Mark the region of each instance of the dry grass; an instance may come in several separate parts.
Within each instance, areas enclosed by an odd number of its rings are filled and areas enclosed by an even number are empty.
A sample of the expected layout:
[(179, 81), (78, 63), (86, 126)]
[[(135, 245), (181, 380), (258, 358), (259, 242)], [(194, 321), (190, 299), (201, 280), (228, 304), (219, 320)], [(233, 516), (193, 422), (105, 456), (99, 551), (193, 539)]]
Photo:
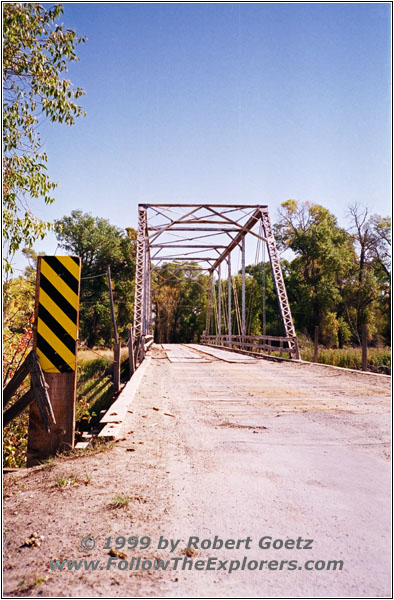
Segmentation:
[[(100, 358), (100, 357), (105, 359), (112, 363), (113, 359), (113, 350), (106, 348), (95, 348), (91, 350), (81, 346), (78, 350), (78, 361), (85, 362), (91, 361)], [(128, 350), (125, 345), (121, 350), (121, 356), (123, 357), (128, 355)]]
[(126, 508), (131, 500), (133, 499), (127, 495), (123, 495), (118, 493), (115, 496), (112, 500), (109, 506), (112, 509)]
[[(362, 365), (362, 353), (361, 348), (327, 349), (329, 348), (319, 347), (318, 358), (318, 363), (360, 370)], [(367, 354), (368, 370), (389, 374), (391, 369), (391, 350), (388, 346), (383, 348), (368, 348)], [(301, 356), (303, 360), (313, 362), (313, 343), (301, 346)]]
[(53, 485), (56, 487), (63, 488), (69, 487), (74, 485), (78, 485), (81, 481), (80, 480), (76, 475), (72, 474), (71, 474), (67, 476), (58, 476), (55, 481)]

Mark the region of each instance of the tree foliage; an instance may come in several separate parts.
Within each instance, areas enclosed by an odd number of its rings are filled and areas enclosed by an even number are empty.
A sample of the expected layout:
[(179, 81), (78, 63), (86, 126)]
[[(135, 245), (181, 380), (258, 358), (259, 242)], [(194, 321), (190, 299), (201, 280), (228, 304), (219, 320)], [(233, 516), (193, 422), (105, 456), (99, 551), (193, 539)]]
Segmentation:
[(107, 271), (108, 265), (111, 270), (117, 325), (121, 335), (126, 336), (125, 328), (131, 325), (133, 317), (134, 284), (135, 270), (135, 247), (136, 233), (134, 229), (123, 230), (113, 225), (106, 219), (94, 217), (79, 210), (73, 210), (70, 216), (66, 216), (56, 222), (60, 246), (70, 254), (82, 257), (82, 267), (80, 321), (80, 339), (86, 341), (88, 346), (99, 345), (111, 345), (111, 326)]
[(344, 296), (349, 322), (356, 337), (360, 340), (362, 324), (368, 325), (370, 335), (380, 336), (389, 341), (390, 337), (391, 264), (390, 256), (391, 244), (391, 218), (377, 215), (370, 215), (368, 209), (354, 204), (349, 207), (350, 233), (354, 242), (358, 258), (356, 269), (350, 285)]
[[(32, 326), (34, 318), (35, 286), (35, 270), (31, 272), (25, 272), (23, 276), (6, 280), (3, 289), (3, 387), (11, 380), (18, 368), (23, 362), (31, 348), (32, 338)], [(3, 431), (3, 455), (4, 465), (8, 467), (24, 466), (27, 442), (28, 412), (28, 410), (13, 420)], [(19, 387), (11, 402), (17, 401), (28, 390), (28, 377)]]
[(206, 293), (208, 281), (208, 276), (200, 273), (197, 276), (192, 263), (183, 267), (181, 272), (174, 263), (167, 263), (154, 271), (152, 291), (155, 317), (155, 341), (159, 343), (171, 343), (198, 342), (205, 325), (206, 303)]
[[(246, 331), (252, 335), (262, 335), (264, 332), (264, 321), (265, 323), (265, 334), (276, 336), (283, 335), (283, 326), (280, 315), (270, 263), (268, 261), (264, 263), (260, 262), (246, 267), (246, 274), (250, 276), (246, 278)], [(286, 261), (282, 261), (282, 270), (286, 282), (289, 263)], [(241, 284), (240, 277), (238, 277), (238, 296), (241, 292)], [(263, 306), (265, 306), (265, 319), (263, 312)], [(265, 298), (263, 302), (263, 293)]]
[(63, 12), (62, 5), (57, 5), (48, 9), (37, 3), (22, 3), (8, 2), (3, 5), (3, 195), (3, 214), (5, 254), (5, 270), (11, 271), (10, 257), (23, 245), (31, 247), (36, 239), (43, 239), (51, 224), (34, 216), (29, 207), (29, 198), (43, 198), (46, 204), (54, 202), (53, 191), (57, 184), (51, 180), (47, 172), (47, 155), (43, 151), (38, 127), (42, 118), (72, 126), (76, 118), (84, 114), (82, 109), (76, 102), (84, 92), (81, 88), (74, 88), (71, 82), (63, 77), (70, 62), (77, 61), (76, 46), (85, 39), (76, 37), (75, 32), (56, 22)]
[(362, 325), (367, 324), (370, 338), (389, 340), (389, 330), (387, 298), (390, 294), (389, 272), (390, 268), (389, 256), (390, 220), (376, 215), (368, 218), (368, 211), (361, 211), (357, 205), (350, 207), (349, 212), (352, 221), (350, 231), (339, 227), (335, 216), (322, 206), (310, 203), (299, 204), (293, 199), (282, 204), (276, 229), (276, 234), (280, 248), (292, 250), (295, 256), (285, 270), (285, 275), (288, 293), (298, 331), (312, 335), (315, 324), (321, 328), (323, 342), (334, 347), (352, 341), (360, 344)]

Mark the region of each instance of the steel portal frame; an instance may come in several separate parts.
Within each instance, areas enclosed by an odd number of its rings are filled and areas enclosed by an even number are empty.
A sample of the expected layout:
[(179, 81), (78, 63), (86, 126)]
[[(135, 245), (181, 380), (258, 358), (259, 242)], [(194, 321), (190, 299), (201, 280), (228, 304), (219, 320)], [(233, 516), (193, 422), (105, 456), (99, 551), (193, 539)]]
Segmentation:
[[(298, 346), (275, 239), (272, 229), (267, 205), (199, 204), (139, 204), (138, 211), (137, 254), (134, 315), (134, 328), (136, 336), (152, 335), (152, 272), (167, 261), (177, 265), (179, 270), (185, 269), (206, 272), (209, 276), (207, 317), (205, 334), (209, 334), (213, 298), (214, 276), (216, 271), (220, 283), (221, 263), (226, 261), (228, 266), (228, 335), (231, 343), (231, 251), (238, 247), (242, 250), (242, 292), (241, 325), (242, 335), (245, 336), (245, 236), (251, 234), (267, 245), (268, 253), (285, 336), (293, 340), (292, 349), (295, 356), (299, 358)], [(219, 335), (222, 328), (220, 308), (219, 313)], [(253, 230), (261, 223), (261, 232)]]

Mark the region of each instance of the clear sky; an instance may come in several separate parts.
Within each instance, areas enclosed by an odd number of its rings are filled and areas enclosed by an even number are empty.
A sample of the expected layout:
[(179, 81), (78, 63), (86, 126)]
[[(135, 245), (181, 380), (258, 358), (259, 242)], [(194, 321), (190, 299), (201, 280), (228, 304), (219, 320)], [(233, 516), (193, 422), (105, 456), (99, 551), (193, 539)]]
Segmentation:
[[(69, 78), (87, 91), (81, 101), (88, 115), (71, 128), (48, 123), (42, 129), (51, 177), (59, 182), (55, 204), (49, 208), (40, 203), (31, 204), (34, 212), (45, 219), (59, 218), (77, 208), (104, 218), (121, 227), (137, 225), (137, 203), (268, 203), (274, 221), (281, 202), (290, 198), (318, 203), (332, 210), (345, 225), (346, 206), (356, 201), (371, 208), (371, 213), (389, 214), (391, 201), (390, 40), (391, 7), (389, 3), (65, 3), (63, 23), (89, 39), (79, 49), (80, 62), (70, 68)], [(50, 236), (35, 247), (53, 255), (56, 240)]]

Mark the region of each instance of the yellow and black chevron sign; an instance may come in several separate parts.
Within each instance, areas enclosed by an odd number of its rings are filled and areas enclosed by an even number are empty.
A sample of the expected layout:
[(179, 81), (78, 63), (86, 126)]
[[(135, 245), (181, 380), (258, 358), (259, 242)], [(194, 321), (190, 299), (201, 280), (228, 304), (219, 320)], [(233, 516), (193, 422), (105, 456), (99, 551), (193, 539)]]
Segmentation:
[(78, 332), (79, 295), (81, 262), (79, 257), (63, 256), (46, 256), (41, 258), (40, 265), (39, 292), (37, 322), (37, 337), (36, 350), (43, 371), (49, 373), (62, 373), (76, 370), (76, 343)]

